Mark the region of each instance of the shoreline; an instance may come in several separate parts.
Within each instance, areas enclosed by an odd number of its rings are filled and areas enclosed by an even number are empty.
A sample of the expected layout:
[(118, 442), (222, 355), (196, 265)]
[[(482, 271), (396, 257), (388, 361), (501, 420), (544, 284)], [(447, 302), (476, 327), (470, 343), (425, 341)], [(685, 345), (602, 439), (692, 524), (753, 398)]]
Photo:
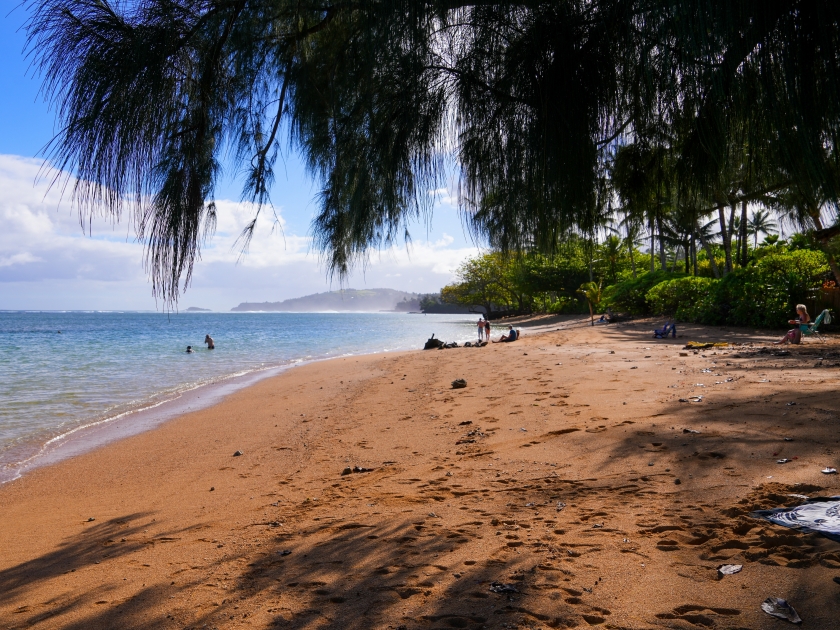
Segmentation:
[(137, 434), (152, 430), (166, 422), (186, 413), (201, 410), (216, 404), (232, 393), (248, 387), (266, 378), (270, 378), (305, 362), (295, 361), (289, 364), (253, 370), (244, 374), (234, 374), (176, 392), (173, 398), (169, 398), (85, 423), (50, 438), (41, 444), (38, 451), (22, 460), (4, 465), (0, 475), (0, 487), (40, 467), (53, 465), (62, 461), (88, 452)]
[[(824, 537), (799, 533), (750, 518), (750, 510), (796, 503), (793, 495), (838, 495), (838, 477), (822, 475), (819, 468), (836, 464), (840, 407), (833, 390), (838, 342), (764, 350), (770, 335), (686, 325), (683, 339), (659, 341), (648, 338), (649, 321), (620, 326), (533, 329), (514, 344), (424, 352), (389, 352), (311, 362), (231, 393), (215, 404), (180, 415), (152, 429), (31, 472), (0, 488), (0, 628), (292, 628), (379, 629), (611, 627), (636, 630), (665, 627), (764, 628), (771, 622), (759, 606), (770, 595), (790, 600), (810, 628), (831, 628), (840, 610), (832, 577), (840, 572), (840, 546)], [(687, 340), (732, 341), (746, 345), (696, 352), (682, 350)], [(715, 568), (724, 563), (743, 564), (742, 572), (719, 579)], [(450, 389), (454, 378), (466, 378), (466, 389)], [(693, 394), (704, 396), (701, 404), (679, 402)], [(492, 584), (510, 585), (509, 592), (494, 592)], [(818, 356), (832, 364), (814, 368)]]
[(19, 443), (4, 452), (0, 461), (0, 486), (19, 478), (28, 472), (44, 465), (49, 465), (148, 430), (191, 410), (203, 408), (216, 403), (231, 393), (296, 366), (343, 357), (405, 351), (399, 347), (392, 349), (374, 344), (368, 349), (361, 349), (339, 354), (311, 354), (304, 351), (301, 357), (285, 359), (281, 362), (210, 377), (209, 381), (183, 384), (173, 391), (163, 390), (145, 396), (143, 400), (120, 404), (103, 413), (78, 420), (78, 424), (53, 429), (45, 428), (20, 439)]

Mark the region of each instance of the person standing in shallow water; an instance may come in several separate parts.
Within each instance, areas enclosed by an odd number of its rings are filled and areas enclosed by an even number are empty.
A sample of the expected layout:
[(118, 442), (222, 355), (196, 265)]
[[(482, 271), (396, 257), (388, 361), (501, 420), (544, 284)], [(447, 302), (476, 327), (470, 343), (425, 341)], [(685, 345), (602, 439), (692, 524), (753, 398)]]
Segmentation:
[(208, 345), (208, 349), (211, 350), (215, 348), (214, 342), (212, 338), (208, 333), (205, 338), (204, 343)]
[(484, 324), (484, 326), (485, 340), (490, 341), (490, 327), (489, 320), (485, 319)]
[(480, 318), (477, 323), (478, 329), (478, 341), (480, 342), (483, 340), (484, 336), (484, 322), (483, 318)]

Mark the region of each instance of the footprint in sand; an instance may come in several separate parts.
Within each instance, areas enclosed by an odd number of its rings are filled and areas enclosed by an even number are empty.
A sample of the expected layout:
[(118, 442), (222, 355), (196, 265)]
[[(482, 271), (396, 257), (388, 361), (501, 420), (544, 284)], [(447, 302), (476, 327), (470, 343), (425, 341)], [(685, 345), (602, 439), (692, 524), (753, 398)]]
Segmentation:
[(729, 617), (740, 615), (741, 611), (737, 609), (721, 608), (714, 608), (700, 605), (689, 604), (675, 607), (672, 612), (666, 613), (659, 613), (655, 615), (656, 618), (666, 620), (684, 620), (695, 626), (717, 627), (717, 622), (714, 617), (723, 616)]
[(548, 432), (542, 436), (543, 438), (554, 437), (574, 432), (582, 430), (578, 427), (570, 427), (568, 428), (562, 429)]
[(437, 622), (441, 622), (444, 628), (470, 628), (483, 625), (487, 620), (483, 617), (469, 615), (452, 614), (448, 615), (425, 615), (420, 618), (426, 621)]

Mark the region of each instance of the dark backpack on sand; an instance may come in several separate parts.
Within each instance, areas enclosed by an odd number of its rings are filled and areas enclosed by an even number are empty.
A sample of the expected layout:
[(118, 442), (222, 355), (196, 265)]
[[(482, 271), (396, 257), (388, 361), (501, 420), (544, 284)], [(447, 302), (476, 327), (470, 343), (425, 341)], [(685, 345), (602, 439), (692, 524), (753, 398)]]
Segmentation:
[(444, 346), (444, 342), (438, 339), (434, 339), (434, 334), (427, 340), (424, 346), (424, 350), (433, 349), (438, 349)]

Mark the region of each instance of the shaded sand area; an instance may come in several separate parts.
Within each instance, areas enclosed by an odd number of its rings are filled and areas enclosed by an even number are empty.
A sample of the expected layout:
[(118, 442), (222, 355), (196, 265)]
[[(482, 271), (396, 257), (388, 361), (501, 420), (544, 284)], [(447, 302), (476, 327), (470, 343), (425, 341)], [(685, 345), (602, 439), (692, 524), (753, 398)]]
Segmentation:
[[(590, 628), (779, 628), (787, 626), (759, 610), (768, 595), (792, 602), (809, 629), (828, 629), (840, 626), (840, 543), (751, 519), (750, 510), (799, 504), (795, 495), (840, 495), (840, 478), (819, 471), (840, 464), (840, 402), (836, 397), (840, 344), (808, 342), (786, 350), (765, 345), (772, 338), (752, 331), (683, 327), (681, 340), (650, 340), (651, 322), (590, 328), (578, 322), (537, 321), (543, 327), (514, 344), (339, 359), (300, 367), (241, 391), (213, 407), (178, 418), (157, 429), (30, 474), (0, 488), (0, 628), (292, 628), (297, 629)], [(687, 340), (727, 340), (744, 346), (680, 354)], [(715, 568), (724, 563), (744, 564), (743, 572), (719, 579)], [(453, 391), (449, 383), (465, 377), (469, 387)], [(491, 591), (493, 582), (512, 586), (506, 594)], [(348, 466), (373, 470), (341, 475)], [(679, 402), (699, 394), (702, 403)]]

